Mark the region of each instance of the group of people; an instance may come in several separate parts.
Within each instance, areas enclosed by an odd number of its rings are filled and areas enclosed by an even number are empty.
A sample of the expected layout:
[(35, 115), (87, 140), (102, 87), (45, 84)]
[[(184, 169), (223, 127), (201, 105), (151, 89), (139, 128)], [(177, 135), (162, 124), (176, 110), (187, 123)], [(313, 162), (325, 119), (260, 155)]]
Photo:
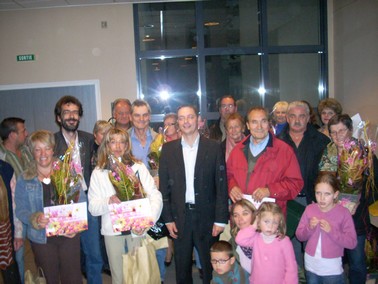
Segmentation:
[[(1, 270), (6, 283), (23, 283), (23, 248), (26, 237), (30, 242), (37, 266), (42, 268), (48, 283), (82, 283), (82, 272), (86, 275), (88, 283), (102, 283), (101, 273), (108, 265), (113, 283), (123, 283), (122, 255), (141, 245), (141, 239), (146, 236), (148, 228), (123, 232), (113, 232), (108, 204), (121, 202), (109, 177), (111, 165), (108, 157), (113, 157), (128, 167), (150, 202), (154, 221), (163, 221), (169, 233), (169, 248), (156, 250), (161, 282), (165, 280), (165, 269), (174, 254), (177, 283), (192, 283), (193, 248), (198, 254), (204, 283), (299, 283), (302, 274), (308, 283), (345, 283), (342, 259), (345, 248), (349, 267), (349, 283), (365, 283), (366, 271), (364, 244), (369, 228), (368, 205), (372, 202), (374, 193), (372, 187), (361, 195), (356, 209), (352, 212), (337, 203), (340, 187), (337, 177), (338, 157), (346, 142), (352, 139), (353, 126), (350, 117), (342, 112), (341, 106), (335, 99), (326, 99), (320, 102), (318, 109), (322, 124), (317, 128), (311, 106), (305, 101), (277, 102), (271, 114), (263, 107), (252, 107), (245, 118), (237, 112), (237, 107), (233, 96), (225, 96), (219, 99), (218, 106), (220, 117), (204, 135), (200, 135), (202, 124), (196, 106), (184, 105), (178, 108), (177, 113), (165, 115), (161, 133), (164, 137), (157, 174), (149, 165), (150, 146), (159, 134), (150, 127), (151, 109), (146, 101), (118, 99), (112, 105), (113, 125), (106, 121), (97, 121), (92, 134), (78, 130), (83, 111), (80, 101), (71, 96), (64, 96), (57, 102), (54, 112), (60, 130), (54, 134), (45, 130), (38, 130), (28, 136), (24, 120), (19, 118), (4, 118), (0, 126), (2, 160), (0, 160), (1, 213), (0, 236), (6, 240), (7, 253), (0, 253)], [(88, 204), (88, 231), (56, 237), (46, 237), (45, 228), (49, 220), (43, 213), (43, 207), (54, 205), (54, 190), (51, 181), (54, 160), (62, 156), (71, 144), (79, 170), (81, 187), (77, 200)], [(292, 202), (304, 209), (298, 215), (292, 235), (287, 235), (287, 211), (291, 209)], [(272, 198), (275, 202), (264, 202), (265, 198)], [(374, 167), (378, 160), (373, 156)]]

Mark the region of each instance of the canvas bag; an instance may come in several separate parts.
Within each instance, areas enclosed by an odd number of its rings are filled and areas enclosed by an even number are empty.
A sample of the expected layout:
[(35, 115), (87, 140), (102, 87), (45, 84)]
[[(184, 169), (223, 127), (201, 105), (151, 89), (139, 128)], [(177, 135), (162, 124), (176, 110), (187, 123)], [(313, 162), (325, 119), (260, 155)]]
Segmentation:
[(36, 276), (34, 276), (30, 270), (26, 270), (25, 272), (24, 279), (25, 284), (45, 284), (47, 283), (46, 279), (44, 275), (44, 273), (41, 267), (39, 267), (38, 270), (38, 272)]
[(123, 283), (126, 284), (142, 283), (145, 284), (161, 284), (160, 273), (156, 256), (155, 252), (155, 248), (151, 240), (143, 239), (141, 241), (141, 246), (136, 248), (132, 251), (124, 255), (123, 256)]

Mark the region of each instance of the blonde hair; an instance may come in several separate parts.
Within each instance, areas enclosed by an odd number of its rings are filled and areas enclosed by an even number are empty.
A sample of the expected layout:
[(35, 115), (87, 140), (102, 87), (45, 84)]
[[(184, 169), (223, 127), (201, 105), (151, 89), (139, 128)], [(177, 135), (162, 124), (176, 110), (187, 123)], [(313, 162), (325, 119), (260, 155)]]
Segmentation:
[(240, 229), (235, 225), (235, 221), (233, 216), (236, 206), (240, 206), (244, 209), (251, 211), (252, 217), (251, 223), (252, 225), (255, 219), (255, 215), (256, 209), (253, 204), (249, 201), (245, 199), (241, 199), (232, 204), (230, 212), (231, 224), (232, 222), (233, 226), (231, 230), (231, 235), (235, 238)]
[(114, 136), (119, 135), (123, 138), (121, 139), (126, 142), (126, 149), (124, 154), (122, 158), (124, 162), (128, 164), (132, 164), (139, 161), (132, 155), (131, 150), (131, 140), (129, 134), (125, 130), (115, 127), (111, 127), (105, 135), (101, 144), (98, 151), (98, 161), (97, 166), (102, 169), (106, 168), (108, 165), (108, 157), (111, 153), (109, 146), (109, 144), (114, 137)]
[(277, 108), (285, 108), (286, 111), (289, 105), (290, 104), (286, 101), (279, 101), (277, 102), (276, 102), (274, 106), (273, 107), (273, 108), (272, 112), (274, 113)]
[(112, 126), (113, 125), (109, 122), (104, 120), (97, 120), (94, 126), (93, 130), (93, 134), (97, 134), (99, 132), (107, 132)]
[[(37, 130), (30, 135), (27, 140), (27, 144), (31, 153), (33, 153), (32, 154), (34, 158), (34, 153), (36, 142), (41, 142), (41, 143), (50, 147), (54, 150), (55, 144), (55, 138), (53, 133), (47, 130)], [(28, 168), (26, 170), (23, 175), (25, 179), (31, 179), (37, 176), (37, 165), (35, 160), (33, 160), (30, 164)]]
[(277, 231), (277, 234), (278, 238), (282, 239), (285, 237), (286, 231), (286, 222), (281, 208), (278, 204), (271, 202), (265, 202), (260, 205), (260, 206), (257, 212), (257, 216), (258, 220), (257, 225), (257, 231), (261, 232), (260, 225), (262, 215), (266, 213), (270, 213), (274, 215), (278, 215), (280, 219)]

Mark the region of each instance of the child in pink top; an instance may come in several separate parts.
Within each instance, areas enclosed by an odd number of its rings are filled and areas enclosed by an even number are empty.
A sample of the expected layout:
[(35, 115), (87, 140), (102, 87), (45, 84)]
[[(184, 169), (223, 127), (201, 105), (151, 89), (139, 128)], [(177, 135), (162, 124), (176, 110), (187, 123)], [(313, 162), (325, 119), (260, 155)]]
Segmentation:
[(339, 192), (339, 184), (337, 178), (330, 173), (320, 174), (316, 181), (315, 186), (315, 194), (317, 202), (307, 206), (302, 216), (296, 232), (298, 240), (307, 242), (305, 250), (305, 261), (306, 277), (307, 283), (345, 283), (343, 274), (342, 259), (344, 248), (352, 249), (356, 247), (357, 241), (356, 233), (351, 215), (349, 210), (338, 204), (337, 199)]
[(236, 243), (241, 246), (249, 247), (253, 248), (253, 258), (251, 270), (250, 283), (259, 284), (269, 284), (273, 283), (294, 284), (298, 284), (298, 271), (293, 248), (290, 239), (285, 236), (286, 230), (286, 225), (284, 216), (281, 209), (278, 204), (266, 202), (262, 204), (257, 212), (256, 220), (254, 224), (240, 230), (236, 238)]

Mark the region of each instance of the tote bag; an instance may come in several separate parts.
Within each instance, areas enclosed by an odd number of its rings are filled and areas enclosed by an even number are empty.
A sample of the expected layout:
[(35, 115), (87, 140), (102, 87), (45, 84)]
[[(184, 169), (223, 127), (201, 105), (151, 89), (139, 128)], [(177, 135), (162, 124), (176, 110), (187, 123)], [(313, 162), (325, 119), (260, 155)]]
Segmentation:
[(144, 238), (141, 242), (141, 246), (128, 253), (123, 256), (123, 283), (126, 284), (142, 283), (145, 284), (161, 284), (159, 268), (158, 263), (156, 257), (154, 245), (149, 241)]

